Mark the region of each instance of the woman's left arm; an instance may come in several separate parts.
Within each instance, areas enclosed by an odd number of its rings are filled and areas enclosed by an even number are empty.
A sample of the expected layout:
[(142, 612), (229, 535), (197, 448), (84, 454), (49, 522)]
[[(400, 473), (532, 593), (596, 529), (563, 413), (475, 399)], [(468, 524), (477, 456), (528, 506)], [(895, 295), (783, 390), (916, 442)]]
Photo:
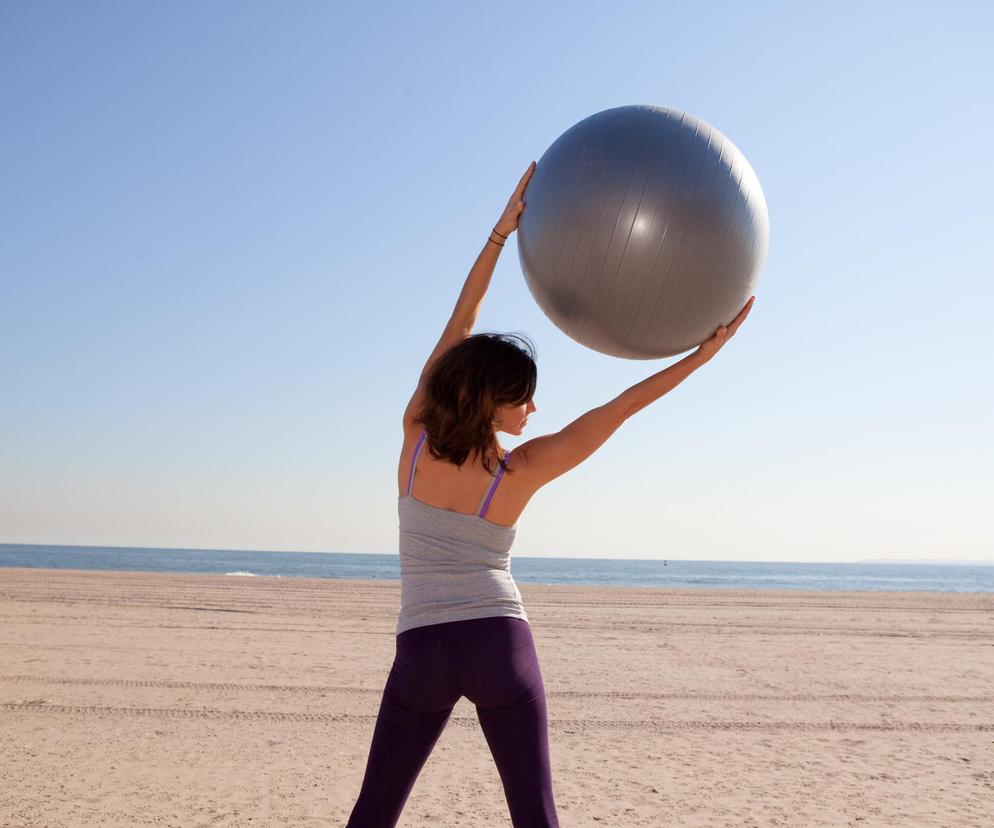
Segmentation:
[(536, 166), (534, 160), (522, 176), (499, 219), (469, 273), (450, 318), (439, 340), (425, 364), (416, 389), (405, 411), (404, 418), (405, 426), (419, 413), (423, 396), (424, 383), (436, 359), (449, 348), (470, 335), (474, 327), (500, 253), (507, 239), (517, 228), (520, 215), (524, 208), (523, 195)]

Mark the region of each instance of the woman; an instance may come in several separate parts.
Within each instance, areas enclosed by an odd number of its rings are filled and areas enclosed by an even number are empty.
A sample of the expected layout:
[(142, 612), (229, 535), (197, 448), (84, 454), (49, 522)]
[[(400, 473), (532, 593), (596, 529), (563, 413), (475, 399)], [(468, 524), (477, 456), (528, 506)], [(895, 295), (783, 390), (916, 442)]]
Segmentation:
[(753, 296), (730, 325), (723, 326), (691, 355), (637, 384), (553, 434), (532, 438), (510, 453), (500, 448), (497, 432), (520, 435), (535, 407), (536, 366), (528, 341), (512, 335), (471, 334), (499, 254), (524, 210), (523, 196), (536, 164), (526, 170), (469, 274), (449, 322), (423, 370), (403, 418), (404, 439), (398, 469), (401, 574), (401, 609), (396, 628), (396, 654), (382, 697), (362, 786), (346, 828), (391, 828), (395, 826), (416, 779), (447, 722), (455, 703), (465, 695), (473, 704), (500, 775), (514, 828), (558, 826), (551, 776), (544, 686), (527, 615), (509, 569), (509, 552), (519, 517), (535, 491), (588, 458), (627, 418), (669, 391), (711, 358), (736, 331), (751, 310)]

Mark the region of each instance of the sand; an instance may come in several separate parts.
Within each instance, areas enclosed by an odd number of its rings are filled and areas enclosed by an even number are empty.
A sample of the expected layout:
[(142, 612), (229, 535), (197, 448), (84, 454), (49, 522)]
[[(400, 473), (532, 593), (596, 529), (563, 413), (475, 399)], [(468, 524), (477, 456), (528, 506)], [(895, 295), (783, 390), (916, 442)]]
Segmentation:
[[(698, 590), (519, 585), (530, 616), (548, 695), (552, 768), (562, 826), (842, 826), (994, 826), (994, 595), (975, 594)], [(358, 793), (381, 692), (393, 657), (398, 581), (332, 580), (0, 568), (0, 826), (343, 826)], [(414, 787), (399, 826), (510, 826), (500, 781), (471, 704), (463, 698)]]

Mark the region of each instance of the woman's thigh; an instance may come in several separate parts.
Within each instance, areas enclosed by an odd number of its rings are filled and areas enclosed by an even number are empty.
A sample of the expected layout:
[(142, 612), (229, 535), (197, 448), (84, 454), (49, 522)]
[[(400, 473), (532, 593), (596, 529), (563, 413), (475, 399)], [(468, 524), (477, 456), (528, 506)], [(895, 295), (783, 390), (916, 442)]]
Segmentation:
[(431, 713), (451, 708), (460, 698), (460, 691), (454, 655), (443, 624), (413, 628), (396, 636), (396, 652), (388, 679), (386, 691), (393, 701), (406, 709), (416, 712)]
[(497, 617), (457, 630), (463, 641), (458, 650), (462, 655), (458, 667), (461, 690), (476, 706), (480, 723), (501, 777), (513, 825), (517, 828), (556, 828), (558, 824), (552, 780), (548, 735), (548, 721), (544, 685), (529, 624), (521, 618)]

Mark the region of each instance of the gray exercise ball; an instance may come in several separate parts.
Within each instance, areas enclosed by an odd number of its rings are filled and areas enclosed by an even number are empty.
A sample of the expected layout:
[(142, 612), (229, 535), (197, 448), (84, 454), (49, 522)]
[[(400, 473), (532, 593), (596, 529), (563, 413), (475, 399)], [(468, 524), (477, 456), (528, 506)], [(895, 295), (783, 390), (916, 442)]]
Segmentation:
[(769, 234), (767, 206), (758, 179), (742, 153), (720, 131), (694, 116), (662, 107), (635, 105), (608, 109), (584, 119), (565, 132), (542, 154), (526, 190), (517, 234), (518, 252), (526, 282), (537, 303), (555, 325), (577, 342), (605, 354), (632, 359), (651, 359), (682, 353), (711, 337), (719, 326), (730, 323), (753, 293), (767, 254)]

